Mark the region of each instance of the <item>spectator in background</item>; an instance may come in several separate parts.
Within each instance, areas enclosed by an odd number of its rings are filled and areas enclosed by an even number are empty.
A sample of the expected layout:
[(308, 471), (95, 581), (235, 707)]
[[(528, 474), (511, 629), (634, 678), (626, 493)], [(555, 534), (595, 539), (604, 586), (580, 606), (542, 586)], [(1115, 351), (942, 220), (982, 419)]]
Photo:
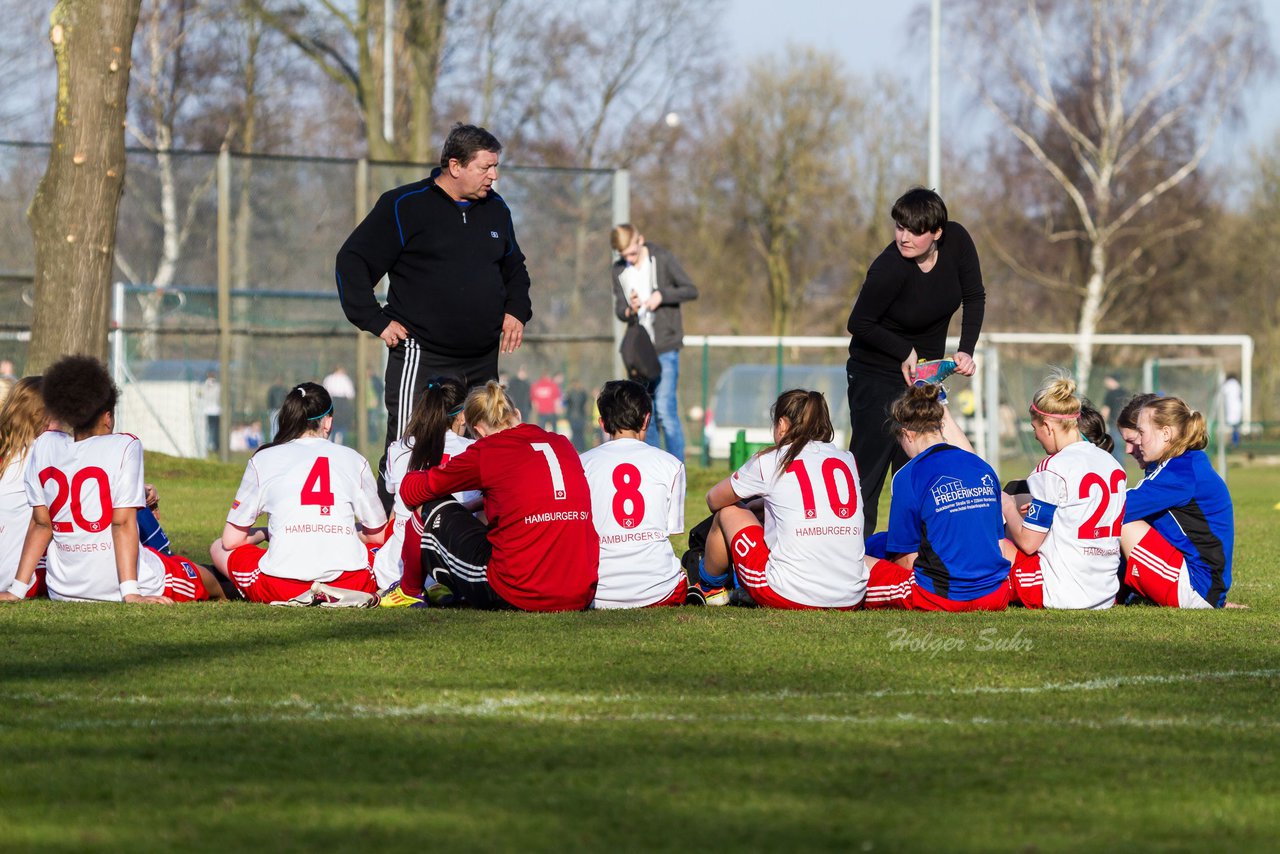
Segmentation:
[(199, 391), (199, 402), (205, 421), (205, 454), (218, 453), (220, 448), (221, 387), (216, 372), (210, 369)]
[(1113, 443), (1112, 455), (1123, 464), (1125, 442), (1117, 422), (1120, 412), (1132, 397), (1131, 393), (1121, 385), (1118, 379), (1113, 374), (1107, 374), (1103, 379), (1105, 391), (1100, 412), (1107, 425), (1108, 431)]
[(698, 299), (698, 289), (672, 254), (656, 244), (649, 244), (636, 226), (622, 223), (611, 230), (611, 245), (621, 256), (611, 265), (616, 316), (627, 324), (640, 323), (649, 333), (659, 357), (662, 374), (655, 388), (649, 389), (654, 398), (656, 422), (646, 433), (646, 443), (659, 448), (659, 432), (666, 450), (683, 462), (685, 444), (678, 402), (679, 353), (683, 340), (681, 304)]
[(343, 366), (339, 365), (322, 380), (322, 385), (329, 394), (333, 403), (333, 428), (331, 437), (334, 442), (345, 445), (345, 439), (354, 425), (355, 405), (354, 407), (355, 390), (354, 384)]
[(1222, 415), (1224, 423), (1230, 431), (1231, 446), (1235, 449), (1239, 444), (1244, 414), (1243, 409), (1243, 390), (1238, 376), (1233, 373), (1228, 374), (1221, 388), (1222, 408)]
[[(561, 388), (549, 374), (545, 373), (530, 387), (531, 404), (533, 409), (532, 417), (536, 417), (538, 426), (555, 433), (557, 417), (561, 408)], [(531, 416), (525, 413), (526, 423), (536, 423), (529, 420)]]
[(526, 419), (532, 414), (531, 405), (531, 387), (526, 366), (522, 365), (518, 367), (514, 377), (509, 378), (507, 385), (508, 394), (516, 407)]
[(589, 435), (589, 411), (591, 407), (591, 400), (581, 380), (575, 380), (572, 384), (564, 399), (564, 407), (575, 447), (581, 453), (593, 445)]
[(20, 378), (16, 375), (14, 363), (8, 359), (0, 359), (0, 380), (15, 381)]

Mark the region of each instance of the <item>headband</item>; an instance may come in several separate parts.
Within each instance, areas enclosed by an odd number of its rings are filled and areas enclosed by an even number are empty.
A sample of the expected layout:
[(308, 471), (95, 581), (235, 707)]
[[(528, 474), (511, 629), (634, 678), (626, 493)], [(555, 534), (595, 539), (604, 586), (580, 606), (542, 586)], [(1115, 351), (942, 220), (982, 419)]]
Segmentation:
[(1032, 403), (1030, 409), (1041, 416), (1047, 418), (1065, 420), (1078, 420), (1080, 416), (1079, 410), (1073, 414), (1057, 414), (1045, 412)]
[(330, 407), (323, 412), (316, 416), (308, 418), (307, 421), (314, 421), (319, 420), (328, 415), (332, 412), (332, 403)]
[(447, 412), (447, 417), (454, 417), (464, 411), (466, 405), (459, 405), (458, 407), (452, 410)]

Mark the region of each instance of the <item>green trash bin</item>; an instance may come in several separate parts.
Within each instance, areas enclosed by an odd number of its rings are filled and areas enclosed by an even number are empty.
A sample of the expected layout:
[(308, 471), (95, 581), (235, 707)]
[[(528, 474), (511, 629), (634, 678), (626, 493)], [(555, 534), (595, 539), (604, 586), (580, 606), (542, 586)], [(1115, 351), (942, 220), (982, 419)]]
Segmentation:
[(738, 431), (730, 447), (729, 463), (731, 470), (735, 471), (743, 465), (751, 456), (760, 451), (771, 446), (771, 443), (753, 443), (747, 441), (745, 429)]

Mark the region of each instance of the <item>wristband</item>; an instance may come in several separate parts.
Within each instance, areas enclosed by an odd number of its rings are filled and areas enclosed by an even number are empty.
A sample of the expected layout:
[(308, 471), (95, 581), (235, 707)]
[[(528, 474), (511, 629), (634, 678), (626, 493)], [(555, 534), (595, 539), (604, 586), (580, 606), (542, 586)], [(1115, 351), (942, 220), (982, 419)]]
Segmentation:
[(20, 599), (25, 599), (30, 590), (35, 585), (35, 577), (33, 576), (31, 580), (24, 583), (15, 578), (9, 588), (9, 592)]
[(141, 595), (137, 580), (128, 580), (120, 582), (119, 589), (122, 600), (129, 595)]

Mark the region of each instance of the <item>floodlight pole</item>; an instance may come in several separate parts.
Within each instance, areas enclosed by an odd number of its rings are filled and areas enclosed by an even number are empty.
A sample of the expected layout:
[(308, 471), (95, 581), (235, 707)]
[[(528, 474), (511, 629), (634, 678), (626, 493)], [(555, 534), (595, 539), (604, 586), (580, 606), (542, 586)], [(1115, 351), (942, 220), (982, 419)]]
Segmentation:
[(941, 192), (940, 155), (940, 41), (941, 19), (941, 0), (932, 0), (930, 46), (931, 61), (930, 72), (930, 87), (928, 169), (928, 185), (936, 192)]

